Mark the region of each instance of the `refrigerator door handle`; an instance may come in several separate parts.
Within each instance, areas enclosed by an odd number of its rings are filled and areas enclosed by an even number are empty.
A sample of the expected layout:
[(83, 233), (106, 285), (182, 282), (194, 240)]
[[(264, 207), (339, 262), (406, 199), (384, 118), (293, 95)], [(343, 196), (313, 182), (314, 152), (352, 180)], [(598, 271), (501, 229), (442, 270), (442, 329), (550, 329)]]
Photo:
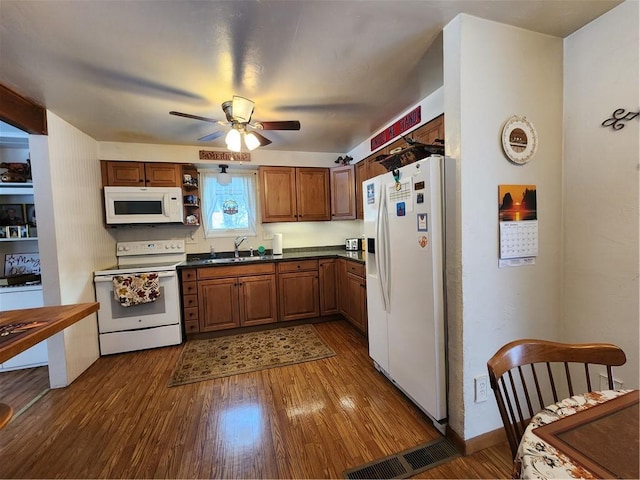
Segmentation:
[(377, 233), (376, 231), (378, 246), (376, 260), (380, 285), (382, 292), (383, 305), (386, 312), (389, 313), (390, 306), (389, 295), (389, 283), (388, 268), (389, 264), (388, 253), (388, 242), (389, 238), (388, 231), (388, 217), (386, 197), (386, 187), (382, 184), (380, 190), (380, 200), (378, 208), (377, 223)]

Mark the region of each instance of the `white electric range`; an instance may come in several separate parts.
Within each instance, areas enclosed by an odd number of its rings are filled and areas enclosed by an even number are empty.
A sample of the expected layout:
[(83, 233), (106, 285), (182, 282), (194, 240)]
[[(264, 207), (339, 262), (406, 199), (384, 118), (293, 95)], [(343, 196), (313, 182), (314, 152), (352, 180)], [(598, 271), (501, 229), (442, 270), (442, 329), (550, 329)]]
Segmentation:
[[(160, 241), (120, 242), (115, 247), (119, 265), (94, 273), (96, 299), (100, 304), (98, 315), (99, 337), (101, 355), (119, 353), (178, 344), (182, 342), (179, 287), (177, 265), (186, 260), (185, 240), (162, 240)], [(158, 273), (160, 292), (159, 298), (153, 302), (124, 307), (114, 295), (113, 280), (115, 276), (130, 276), (144, 273)]]

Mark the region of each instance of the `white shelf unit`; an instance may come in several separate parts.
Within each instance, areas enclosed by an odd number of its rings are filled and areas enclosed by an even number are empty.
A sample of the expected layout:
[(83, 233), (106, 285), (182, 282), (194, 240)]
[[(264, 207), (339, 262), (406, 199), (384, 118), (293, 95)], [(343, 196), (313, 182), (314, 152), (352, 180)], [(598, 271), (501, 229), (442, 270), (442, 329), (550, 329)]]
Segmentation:
[[(43, 300), (42, 285), (20, 285), (14, 286), (0, 287), (0, 311), (34, 308), (43, 306)], [(48, 364), (48, 355), (47, 342), (43, 341), (0, 365), (0, 372), (20, 369), (31, 368)], [(0, 204), (34, 204), (33, 189), (33, 183), (0, 183)], [(0, 275), (4, 275), (5, 255), (9, 253), (34, 253), (38, 252), (37, 237), (21, 237), (19, 238), (0, 238), (0, 257), (2, 273)]]

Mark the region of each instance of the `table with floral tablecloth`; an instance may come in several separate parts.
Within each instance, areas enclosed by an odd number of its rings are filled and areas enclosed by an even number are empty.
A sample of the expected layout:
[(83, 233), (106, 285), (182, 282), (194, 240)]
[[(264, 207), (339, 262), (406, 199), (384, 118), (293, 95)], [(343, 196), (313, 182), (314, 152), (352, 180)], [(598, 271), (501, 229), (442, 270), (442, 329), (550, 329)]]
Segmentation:
[(526, 479), (561, 478), (583, 478), (587, 479), (596, 478), (593, 474), (536, 435), (535, 428), (552, 423), (562, 418), (590, 408), (594, 406), (628, 393), (633, 390), (608, 390), (576, 395), (546, 407), (534, 416), (523, 434), (515, 460), (514, 477)]

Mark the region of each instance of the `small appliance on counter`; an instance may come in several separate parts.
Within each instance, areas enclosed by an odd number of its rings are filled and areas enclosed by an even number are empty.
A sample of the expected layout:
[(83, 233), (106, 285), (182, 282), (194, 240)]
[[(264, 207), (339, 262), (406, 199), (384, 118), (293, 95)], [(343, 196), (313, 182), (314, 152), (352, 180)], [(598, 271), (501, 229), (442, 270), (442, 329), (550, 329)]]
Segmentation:
[(346, 239), (345, 249), (348, 251), (357, 251), (362, 250), (362, 239), (360, 238), (350, 238)]

